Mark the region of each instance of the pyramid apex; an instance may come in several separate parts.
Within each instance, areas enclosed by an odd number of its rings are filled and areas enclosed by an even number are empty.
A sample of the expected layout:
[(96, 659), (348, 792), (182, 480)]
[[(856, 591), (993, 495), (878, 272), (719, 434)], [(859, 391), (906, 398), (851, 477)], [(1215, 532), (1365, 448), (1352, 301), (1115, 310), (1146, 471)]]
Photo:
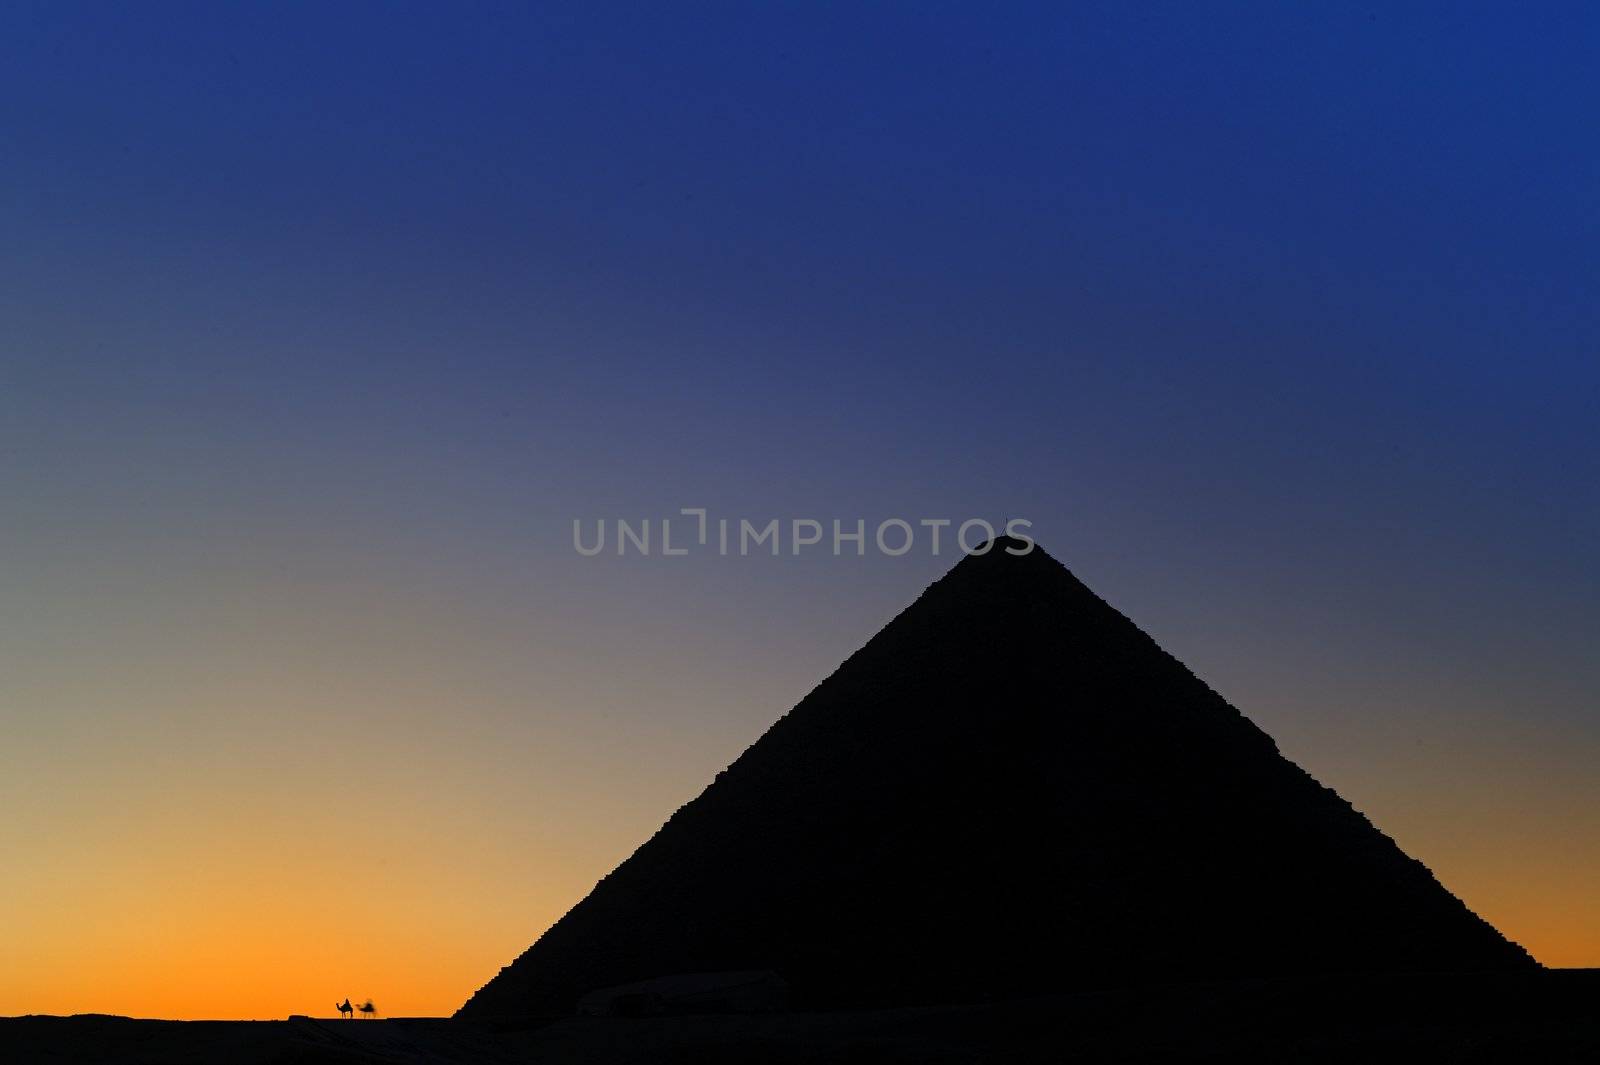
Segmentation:
[(1003, 535), (998, 535), (980, 544), (967, 554), (974, 557), (984, 557), (992, 555), (1020, 557), (1037, 552), (1043, 554), (1043, 550), (1033, 540)]

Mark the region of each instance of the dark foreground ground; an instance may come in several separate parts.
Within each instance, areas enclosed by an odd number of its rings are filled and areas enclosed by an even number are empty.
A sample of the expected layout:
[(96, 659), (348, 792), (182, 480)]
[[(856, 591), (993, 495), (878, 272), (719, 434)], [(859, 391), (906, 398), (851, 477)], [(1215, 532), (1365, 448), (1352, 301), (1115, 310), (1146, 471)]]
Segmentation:
[(1600, 970), (1558, 970), (1515, 975), (1374, 977), (1333, 981), (1250, 981), (1057, 996), (995, 1004), (848, 1013), (568, 1020), (534, 1031), (499, 1033), (444, 1019), (176, 1022), (97, 1017), (0, 1019), (0, 1062), (89, 1062), (107, 1065), (209, 1065), (435, 1063), (782, 1065), (789, 1063), (968, 1063), (1270, 1061), (1297, 1062), (1600, 1062)]

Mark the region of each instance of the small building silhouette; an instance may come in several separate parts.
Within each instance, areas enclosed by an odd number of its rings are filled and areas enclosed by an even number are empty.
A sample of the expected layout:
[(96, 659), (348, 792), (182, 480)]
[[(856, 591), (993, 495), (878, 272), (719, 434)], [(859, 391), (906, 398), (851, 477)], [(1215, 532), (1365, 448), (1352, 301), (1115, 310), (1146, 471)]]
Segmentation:
[(776, 973), (768, 969), (719, 972), (674, 974), (590, 991), (580, 998), (577, 1011), (580, 1016), (615, 1017), (655, 1016), (669, 1014), (717, 1013), (747, 1014), (777, 1012), (787, 1007), (788, 984)]

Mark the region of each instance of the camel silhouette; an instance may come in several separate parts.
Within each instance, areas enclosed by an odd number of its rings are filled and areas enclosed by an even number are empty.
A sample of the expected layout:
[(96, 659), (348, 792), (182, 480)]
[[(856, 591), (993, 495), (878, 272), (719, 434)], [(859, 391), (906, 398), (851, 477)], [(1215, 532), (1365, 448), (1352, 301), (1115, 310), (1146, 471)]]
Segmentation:
[(347, 1013), (352, 1019), (354, 1016), (354, 1010), (347, 997), (345, 1001), (337, 1006), (342, 1019)]
[(363, 1015), (368, 1018), (374, 1017), (377, 1011), (373, 1001), (369, 999), (362, 1003), (358, 1008)]

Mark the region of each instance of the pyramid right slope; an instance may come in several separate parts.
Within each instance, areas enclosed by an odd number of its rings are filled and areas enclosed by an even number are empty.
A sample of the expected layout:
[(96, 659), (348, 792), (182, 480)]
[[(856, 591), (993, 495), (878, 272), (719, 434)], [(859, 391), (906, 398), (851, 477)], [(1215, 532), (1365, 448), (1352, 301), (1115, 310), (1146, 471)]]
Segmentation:
[(588, 989), (673, 973), (772, 968), (786, 977), (802, 1005), (880, 1005), (1136, 982), (1315, 972), (1534, 968), (1533, 959), (1471, 911), (1344, 800), (1280, 755), (1270, 738), (1040, 549), (1013, 557), (1002, 540), (988, 555), (965, 558), (818, 687), (463, 1008), (461, 1016), (510, 1021), (565, 1015)]

